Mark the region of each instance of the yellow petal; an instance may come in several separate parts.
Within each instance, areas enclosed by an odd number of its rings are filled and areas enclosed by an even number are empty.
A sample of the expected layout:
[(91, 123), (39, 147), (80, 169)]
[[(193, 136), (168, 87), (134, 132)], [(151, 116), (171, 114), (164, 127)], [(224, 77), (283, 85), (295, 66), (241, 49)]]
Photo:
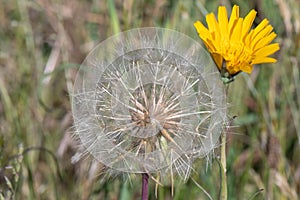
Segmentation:
[(252, 72), (253, 68), (253, 66), (249, 64), (246, 64), (242, 66), (240, 70), (242, 71), (250, 74)]
[(252, 64), (256, 64), (267, 63), (275, 63), (277, 60), (273, 58), (267, 57), (262, 57), (258, 58), (255, 58), (252, 62)]
[(196, 21), (194, 24), (194, 26), (196, 29), (199, 35), (201, 35), (201, 37), (205, 38), (209, 38), (210, 36), (210, 34), (208, 30), (200, 21)]
[(272, 32), (273, 28), (271, 25), (267, 25), (262, 31), (258, 33), (256, 37), (259, 36), (264, 37), (270, 33)]
[(220, 41), (220, 30), (216, 19), (214, 14), (212, 13), (211, 13), (206, 16), (206, 19), (210, 33), (212, 34), (212, 39), (213, 39), (217, 42), (219, 43)]
[(206, 43), (205, 44), (210, 52), (216, 52), (217, 50), (212, 40), (208, 39), (206, 41), (202, 40)]
[(239, 18), (239, 6), (234, 5), (232, 11), (229, 21), (228, 27), (229, 35), (231, 35), (233, 31), (233, 27), (235, 27), (235, 25), (237, 22)]
[(221, 70), (223, 61), (223, 59), (222, 55), (215, 53), (213, 53), (211, 54), (213, 58), (215, 63), (219, 69), (220, 70)]
[(274, 53), (280, 49), (279, 46), (279, 44), (277, 43), (273, 43), (275, 44), (271, 44), (260, 49), (255, 52), (255, 55), (258, 57), (266, 57)]
[(248, 35), (247, 33), (245, 40), (244, 39), (245, 46), (250, 47), (251, 46), (251, 42), (252, 42), (251, 38), (253, 38), (254, 30), (253, 32), (253, 28), (249, 33)]
[(207, 15), (206, 18), (206, 19), (208, 26), (209, 31), (216, 31), (217, 27), (218, 26), (217, 21), (214, 14), (212, 13), (211, 13)]
[(234, 66), (229, 63), (231, 62), (226, 62), (226, 69), (229, 73), (230, 74), (232, 75), (237, 73), (241, 71), (240, 66), (241, 65), (236, 65)]
[(254, 47), (253, 49), (259, 49), (267, 45), (273, 41), (277, 35), (273, 32), (267, 36), (263, 38), (259, 41), (258, 42)]
[(248, 33), (251, 27), (256, 16), (256, 14), (257, 12), (253, 10), (251, 10), (247, 16), (245, 18), (243, 22), (242, 31), (242, 40), (245, 41), (246, 34)]
[(241, 34), (242, 30), (242, 26), (243, 20), (242, 18), (239, 18), (238, 21), (235, 26), (232, 34), (230, 38), (232, 41), (240, 41)]
[(263, 38), (270, 33), (271, 33), (271, 32), (273, 29), (274, 28), (270, 25), (267, 26), (258, 33), (257, 35), (252, 38), (251, 45), (252, 50), (256, 44)]
[(207, 48), (213, 50), (211, 51), (215, 51), (215, 48), (212, 42), (211, 41), (211, 35), (208, 30), (200, 21), (196, 21), (194, 24), (195, 27), (199, 35), (199, 36), (203, 41)]
[(219, 26), (221, 33), (223, 36), (228, 38), (228, 19), (227, 12), (225, 6), (220, 6), (218, 10), (218, 18)]
[(260, 24), (252, 31), (254, 31), (253, 36), (253, 37), (249, 39), (254, 39), (252, 38), (256, 37), (257, 34), (261, 32), (259, 31), (261, 31), (268, 25), (269, 21), (266, 19), (264, 19), (264, 20), (260, 22)]

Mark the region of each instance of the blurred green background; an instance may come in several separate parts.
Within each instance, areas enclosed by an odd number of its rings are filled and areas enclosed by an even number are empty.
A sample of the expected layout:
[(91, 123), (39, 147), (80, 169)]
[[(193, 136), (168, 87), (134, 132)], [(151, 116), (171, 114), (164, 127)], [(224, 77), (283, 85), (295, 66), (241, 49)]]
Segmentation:
[[(216, 12), (219, 5), (225, 5), (229, 10), (234, 3), (240, 6), (240, 13), (243, 17), (253, 8), (259, 12), (255, 22), (255, 26), (264, 18), (268, 18), (278, 36), (276, 40), (282, 48), (276, 53), (277, 63), (257, 66), (251, 75), (239, 75), (229, 90), (229, 116), (232, 120), (227, 143), (228, 167), (228, 185), (229, 199), (287, 199), (295, 200), (300, 198), (300, 53), (300, 0), (255, 0), (251, 1), (207, 0), (186, 1), (182, 0), (110, 0), (106, 1), (90, 0), (0, 0), (0, 192), (3, 198), (13, 199), (140, 199), (141, 175), (117, 176), (110, 174), (110, 178), (106, 178), (104, 167), (88, 159), (72, 164), (71, 161), (77, 150), (77, 143), (72, 138), (73, 130), (70, 97), (77, 69), (89, 51), (101, 41), (118, 32), (138, 27), (154, 26), (171, 28), (186, 34), (201, 43), (193, 26), (196, 19), (205, 22), (205, 15), (209, 12)], [(214, 199), (218, 199), (220, 184), (220, 173), (218, 163), (213, 159), (208, 166), (199, 165), (193, 177), (210, 195)], [(186, 184), (176, 181), (174, 194), (172, 198), (170, 186), (158, 187), (158, 199), (209, 199), (193, 181), (189, 180)], [(155, 183), (150, 178), (149, 199), (155, 199)]]

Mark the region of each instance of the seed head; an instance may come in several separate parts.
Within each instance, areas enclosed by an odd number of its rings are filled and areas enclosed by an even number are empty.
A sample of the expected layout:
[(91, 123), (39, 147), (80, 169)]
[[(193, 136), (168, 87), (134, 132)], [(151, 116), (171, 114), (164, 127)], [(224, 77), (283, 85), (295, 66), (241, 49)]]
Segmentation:
[(186, 180), (192, 168), (192, 163), (195, 158), (207, 156), (216, 146), (225, 116), (225, 109), (223, 88), (221, 83), (218, 79), (218, 71), (214, 68), (214, 64), (209, 55), (197, 42), (182, 34), (171, 30), (159, 28), (141, 28), (121, 33), (106, 40), (97, 46), (88, 56), (80, 68), (76, 79), (73, 102), (73, 112), (77, 136), (86, 152), (98, 161), (115, 170), (133, 173), (145, 173), (164, 172), (171, 173), (176, 172)]

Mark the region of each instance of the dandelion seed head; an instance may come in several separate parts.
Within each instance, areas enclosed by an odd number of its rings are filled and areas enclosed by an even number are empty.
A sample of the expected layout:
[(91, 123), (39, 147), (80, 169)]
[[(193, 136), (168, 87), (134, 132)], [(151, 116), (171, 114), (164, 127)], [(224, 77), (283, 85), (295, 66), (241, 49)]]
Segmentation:
[(159, 28), (143, 28), (126, 31), (110, 38), (101, 43), (89, 54), (79, 70), (75, 83), (72, 106), (76, 131), (75, 135), (79, 140), (86, 152), (99, 162), (117, 171), (135, 173), (149, 173), (158, 172), (177, 173), (186, 180), (192, 168), (193, 160), (198, 157), (204, 157), (212, 152), (217, 143), (225, 117), (224, 93), (222, 84), (218, 78), (218, 73), (210, 56), (197, 42), (182, 34), (171, 30)]

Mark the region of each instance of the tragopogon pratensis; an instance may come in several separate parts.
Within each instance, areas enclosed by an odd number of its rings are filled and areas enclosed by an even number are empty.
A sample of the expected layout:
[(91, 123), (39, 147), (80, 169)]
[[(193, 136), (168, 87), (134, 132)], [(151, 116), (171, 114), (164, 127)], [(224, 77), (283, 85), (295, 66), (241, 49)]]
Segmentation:
[(80, 68), (76, 79), (72, 105), (77, 137), (88, 155), (92, 155), (94, 159), (115, 170), (123, 172), (136, 173), (160, 174), (159, 177), (172, 177), (176, 173), (186, 181), (193, 167), (192, 166), (193, 160), (198, 157), (204, 157), (210, 154), (217, 145), (225, 117), (225, 100), (222, 83), (219, 79), (219, 74), (210, 55), (195, 41), (183, 34), (172, 30), (160, 28), (142, 28), (127, 31), (111, 37), (98, 45), (88, 56)]

